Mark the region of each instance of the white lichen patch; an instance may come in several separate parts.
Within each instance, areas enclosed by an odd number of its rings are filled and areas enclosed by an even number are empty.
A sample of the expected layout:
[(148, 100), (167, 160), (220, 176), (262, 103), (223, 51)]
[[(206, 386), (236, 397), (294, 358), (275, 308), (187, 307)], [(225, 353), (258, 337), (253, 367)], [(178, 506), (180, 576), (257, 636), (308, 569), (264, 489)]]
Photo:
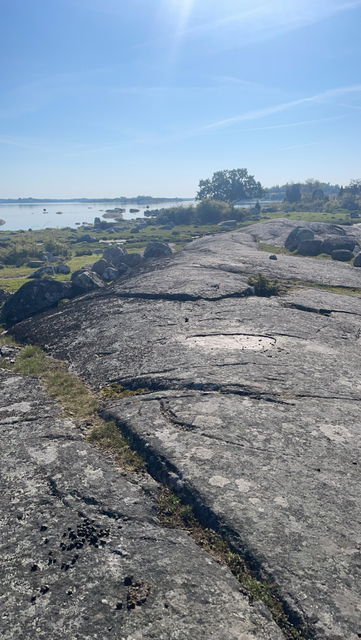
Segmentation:
[(250, 490), (252, 486), (250, 482), (241, 478), (241, 479), (236, 480), (235, 483), (238, 488), (242, 493), (246, 493)]
[(241, 334), (237, 335), (217, 334), (218, 335), (196, 336), (186, 338), (186, 342), (187, 346), (204, 348), (209, 349), (244, 350), (257, 351), (265, 351), (274, 348), (276, 343), (276, 339), (268, 336)]
[(345, 426), (341, 425), (324, 424), (319, 426), (320, 431), (330, 440), (337, 443), (341, 444), (347, 442), (352, 438), (352, 434), (350, 432)]
[(212, 476), (208, 481), (210, 485), (222, 488), (227, 485), (230, 484), (230, 480), (227, 479), (227, 478), (220, 476)]

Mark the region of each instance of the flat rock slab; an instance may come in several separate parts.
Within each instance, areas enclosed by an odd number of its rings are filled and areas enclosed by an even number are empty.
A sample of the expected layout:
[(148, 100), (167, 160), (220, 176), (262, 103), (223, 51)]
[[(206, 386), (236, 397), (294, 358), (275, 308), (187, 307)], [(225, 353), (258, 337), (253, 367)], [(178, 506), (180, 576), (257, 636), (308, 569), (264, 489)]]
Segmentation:
[(313, 638), (324, 640), (355, 640), (361, 635), (361, 592), (360, 567), (361, 521), (359, 494), (361, 380), (359, 376), (361, 297), (332, 293), (319, 287), (291, 290), (287, 295), (273, 298), (242, 297), (248, 286), (248, 277), (261, 272), (274, 277), (336, 286), (360, 288), (361, 273), (351, 266), (326, 260), (282, 255), (274, 262), (256, 246), (259, 229), (249, 228), (243, 232), (235, 232), (199, 239), (164, 264), (163, 268), (139, 275), (104, 292), (72, 301), (63, 308), (17, 325), (13, 330), (18, 338), (41, 344), (53, 355), (70, 361), (72, 369), (97, 388), (116, 383), (141, 394), (109, 405), (107, 411), (119, 421), (154, 465), (154, 474), (192, 496), (196, 504), (227, 530), (237, 545), (254, 557), (262, 569), (276, 580), (285, 601), (309, 626)]
[(200, 636), (214, 640), (281, 640), (283, 635), (260, 605), (250, 606), (232, 575), (198, 548), (185, 532), (166, 529), (157, 521), (155, 505), (148, 494), (155, 489), (154, 480), (120, 474), (102, 454), (88, 444), (72, 422), (63, 418), (58, 407), (48, 398), (36, 380), (0, 369), (1, 398), (0, 405), (1, 478), (0, 509), (0, 610), (0, 635), (3, 640), (33, 639), (70, 640), (108, 639), (127, 640), (155, 639), (160, 640), (193, 639)]

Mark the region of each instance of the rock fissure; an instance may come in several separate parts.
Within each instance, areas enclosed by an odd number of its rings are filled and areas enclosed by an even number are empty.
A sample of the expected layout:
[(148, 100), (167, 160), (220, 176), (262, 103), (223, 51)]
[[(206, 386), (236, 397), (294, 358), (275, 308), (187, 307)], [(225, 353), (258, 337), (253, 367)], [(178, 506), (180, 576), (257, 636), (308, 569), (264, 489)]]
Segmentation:
[[(209, 528), (220, 535), (223, 540), (227, 541), (234, 553), (241, 558), (260, 585), (272, 585), (273, 597), (282, 608), (283, 614), (287, 620), (286, 624), (280, 624), (280, 629), (286, 633), (285, 637), (289, 639), (308, 640), (314, 640), (314, 636), (305, 619), (290, 598), (284, 598), (277, 589), (277, 581), (273, 578), (272, 573), (265, 569), (266, 563), (264, 558), (248, 545), (241, 540), (239, 533), (233, 529), (231, 524), (224, 519), (220, 519), (213, 509), (207, 504), (195, 488), (183, 478), (181, 471), (138, 433), (134, 430), (130, 424), (126, 421), (115, 418), (112, 413), (105, 410), (101, 415), (106, 419), (115, 419), (118, 427), (131, 442), (134, 447), (146, 460), (150, 474), (158, 481), (179, 496), (184, 504), (190, 505), (201, 527)], [(245, 593), (248, 593), (246, 585)]]

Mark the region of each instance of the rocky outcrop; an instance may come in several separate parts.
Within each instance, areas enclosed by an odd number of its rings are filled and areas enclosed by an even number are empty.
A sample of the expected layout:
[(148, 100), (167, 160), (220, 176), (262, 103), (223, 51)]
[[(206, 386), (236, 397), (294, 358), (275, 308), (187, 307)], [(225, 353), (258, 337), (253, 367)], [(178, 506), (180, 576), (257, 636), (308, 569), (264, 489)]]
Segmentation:
[(119, 471), (106, 456), (89, 444), (77, 424), (63, 417), (61, 409), (47, 396), (42, 387), (33, 377), (19, 376), (0, 368), (0, 435), (1, 457), (0, 530), (2, 543), (0, 549), (0, 635), (3, 640), (103, 640), (138, 639), (194, 640), (201, 633), (203, 640), (283, 640), (283, 634), (258, 603), (250, 605), (234, 577), (197, 546), (185, 531), (165, 528), (157, 517), (156, 497), (159, 489), (157, 483), (146, 475)]
[(73, 293), (71, 284), (48, 279), (30, 281), (25, 284), (13, 295), (6, 301), (2, 309), (2, 316), (7, 324), (13, 324), (34, 314), (38, 313), (55, 305), (62, 299), (72, 297)]
[[(236, 549), (247, 554), (260, 574), (267, 575), (306, 637), (318, 640), (356, 640), (361, 632), (358, 604), (361, 600), (361, 580), (358, 551), (361, 528), (359, 456), (361, 449), (359, 424), (360, 392), (354, 378), (361, 365), (358, 346), (361, 311), (360, 297), (337, 294), (326, 287), (360, 288), (359, 270), (341, 262), (280, 254), (276, 262), (258, 248), (259, 225), (197, 240), (165, 262), (162, 269), (150, 269), (114, 284), (111, 288), (70, 302), (63, 309), (15, 326), (16, 337), (46, 346), (54, 356), (66, 358), (95, 390), (117, 382), (129, 391), (128, 397), (112, 398), (105, 407), (105, 414), (117, 422), (147, 459), (153, 474), (185, 496), (207, 526), (221, 527)], [(292, 286), (286, 295), (266, 298), (247, 296), (249, 277), (259, 274), (286, 281)], [(283, 241), (278, 220), (261, 233)], [(296, 281), (313, 284), (294, 290)]]

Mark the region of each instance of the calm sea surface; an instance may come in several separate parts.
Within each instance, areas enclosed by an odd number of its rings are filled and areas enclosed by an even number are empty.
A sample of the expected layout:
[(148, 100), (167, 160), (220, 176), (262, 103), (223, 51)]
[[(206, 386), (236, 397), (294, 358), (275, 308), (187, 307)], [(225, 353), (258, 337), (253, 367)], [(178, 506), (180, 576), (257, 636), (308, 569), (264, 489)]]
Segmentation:
[[(146, 207), (134, 204), (128, 205), (107, 202), (107, 203), (48, 203), (32, 204), (0, 204), (0, 219), (5, 220), (5, 225), (0, 226), (0, 231), (8, 230), (58, 228), (79, 226), (76, 223), (93, 223), (96, 216), (101, 218), (106, 209), (113, 209), (117, 207), (127, 210), (123, 214), (123, 219), (128, 219), (143, 218)], [(157, 203), (155, 202), (148, 206), (151, 209), (160, 209), (175, 206), (193, 204), (189, 201), (182, 202), (178, 201), (177, 202)], [(136, 208), (140, 211), (136, 213), (130, 213), (130, 209)]]

